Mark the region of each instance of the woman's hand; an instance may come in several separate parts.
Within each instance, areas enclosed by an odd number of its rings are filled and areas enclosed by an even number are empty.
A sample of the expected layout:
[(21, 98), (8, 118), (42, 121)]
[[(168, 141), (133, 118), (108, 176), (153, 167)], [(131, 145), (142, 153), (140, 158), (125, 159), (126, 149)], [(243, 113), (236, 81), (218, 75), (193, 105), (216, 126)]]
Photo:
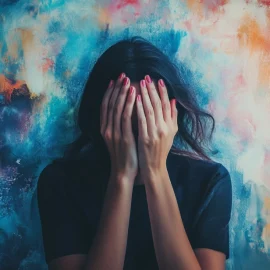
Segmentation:
[(123, 177), (127, 177), (133, 184), (138, 171), (138, 160), (135, 139), (132, 130), (131, 116), (135, 100), (135, 87), (130, 87), (129, 89), (130, 81), (123, 72), (119, 77), (115, 84), (109, 85), (109, 86), (104, 96), (101, 107), (101, 133), (109, 150), (111, 163), (111, 174)]
[(154, 84), (147, 74), (146, 80), (140, 80), (141, 96), (138, 94), (136, 102), (138, 118), (138, 128), (139, 132), (138, 141), (138, 153), (140, 173), (155, 173), (160, 172), (160, 170), (166, 169), (166, 163), (167, 157), (173, 142), (174, 137), (178, 130), (177, 117), (178, 112), (176, 108), (176, 99), (169, 101), (167, 89), (162, 80), (158, 80), (158, 90), (160, 94), (160, 98)]

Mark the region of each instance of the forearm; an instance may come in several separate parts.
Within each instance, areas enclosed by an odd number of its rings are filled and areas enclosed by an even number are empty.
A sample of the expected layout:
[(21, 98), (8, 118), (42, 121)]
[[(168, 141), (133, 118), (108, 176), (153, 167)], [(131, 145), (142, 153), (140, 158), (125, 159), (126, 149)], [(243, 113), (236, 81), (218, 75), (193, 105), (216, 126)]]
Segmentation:
[(148, 206), (152, 232), (155, 251), (159, 267), (159, 269), (173, 269), (177, 270), (186, 269), (184, 270), (193, 269), (191, 270), (201, 269), (197, 259), (186, 234), (175, 195), (166, 168), (159, 173), (147, 176), (145, 180)]
[(93, 270), (97, 269), (100, 270), (107, 269), (118, 270), (123, 269), (126, 250), (129, 220), (133, 186), (131, 183), (130, 179), (120, 178), (122, 179), (111, 179), (117, 176), (111, 176), (108, 185), (98, 230), (88, 255), (87, 265), (85, 270)]

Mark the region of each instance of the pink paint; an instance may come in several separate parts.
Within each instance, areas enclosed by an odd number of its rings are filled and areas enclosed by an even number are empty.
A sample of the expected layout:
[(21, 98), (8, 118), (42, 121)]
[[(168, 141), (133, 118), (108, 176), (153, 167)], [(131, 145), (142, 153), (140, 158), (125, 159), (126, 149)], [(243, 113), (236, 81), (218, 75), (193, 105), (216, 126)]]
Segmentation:
[(265, 164), (268, 163), (270, 164), (270, 150), (268, 150), (267, 152), (266, 150), (264, 161)]
[(258, 4), (265, 5), (265, 6), (269, 6), (270, 8), (270, 0), (258, 0)]
[(254, 134), (256, 130), (256, 126), (251, 112), (246, 111), (242, 108), (236, 108), (237, 106), (239, 107), (239, 100), (233, 100), (235, 101), (230, 101), (230, 105), (228, 107), (228, 112), (227, 116), (229, 121), (229, 125), (233, 133), (236, 134), (240, 141), (248, 142), (248, 143), (252, 142), (254, 138)]
[(214, 12), (220, 11), (220, 8), (227, 4), (230, 1), (228, 0), (201, 0), (202, 4), (203, 2), (204, 4), (207, 8), (208, 9), (212, 10)]
[(121, 0), (116, 6), (117, 9), (121, 9), (126, 7), (127, 5), (131, 5), (135, 7), (135, 6), (138, 7), (140, 6), (139, 0)]
[(51, 68), (54, 66), (54, 61), (48, 58), (46, 58), (45, 57), (44, 62), (41, 66), (42, 71), (45, 73)]
[(252, 100), (250, 100), (250, 96), (246, 89), (247, 83), (241, 71), (237, 75), (232, 77), (232, 70), (224, 69), (220, 78), (220, 83), (226, 90), (214, 101), (210, 102), (208, 106), (208, 110), (212, 112), (215, 116), (217, 122), (223, 122), (226, 127), (236, 136), (239, 138), (239, 143), (238, 147), (240, 151), (243, 146), (243, 142), (246, 143), (252, 142), (256, 133), (256, 120), (254, 114), (247, 104), (252, 104)]
[(234, 88), (237, 89), (241, 87), (245, 87), (246, 86), (246, 82), (242, 74), (239, 74), (235, 79), (235, 81)]
[[(113, 18), (115, 14), (115, 18), (120, 17), (121, 22), (125, 24), (131, 23), (135, 23), (138, 17), (140, 17), (143, 10), (143, 8), (140, 4), (139, 0), (117, 0), (115, 1), (111, 1), (111, 4), (105, 9), (107, 9), (107, 13), (112, 15), (110, 16)], [(130, 7), (131, 7), (135, 10), (131, 13), (129, 13), (131, 12), (126, 10)], [(113, 24), (113, 20), (112, 18), (112, 22)]]
[(269, 182), (270, 176), (270, 150), (266, 150), (265, 153), (264, 163), (261, 169), (262, 171), (262, 176), (263, 182), (267, 185), (265, 186), (270, 186), (270, 180)]
[(192, 24), (191, 20), (188, 20), (182, 23), (185, 25), (186, 29), (186, 30), (191, 31), (192, 29)]
[(226, 90), (224, 94), (227, 93), (225, 98), (228, 102), (227, 113), (227, 118), (230, 128), (234, 134), (238, 136), (239, 140), (247, 142), (252, 142), (254, 138), (256, 131), (256, 122), (255, 117), (253, 112), (250, 108), (249, 103), (252, 107), (252, 100), (250, 100), (250, 95), (246, 89), (246, 87), (238, 87), (241, 85), (245, 85), (245, 81), (242, 75), (240, 73), (234, 80), (230, 86)]

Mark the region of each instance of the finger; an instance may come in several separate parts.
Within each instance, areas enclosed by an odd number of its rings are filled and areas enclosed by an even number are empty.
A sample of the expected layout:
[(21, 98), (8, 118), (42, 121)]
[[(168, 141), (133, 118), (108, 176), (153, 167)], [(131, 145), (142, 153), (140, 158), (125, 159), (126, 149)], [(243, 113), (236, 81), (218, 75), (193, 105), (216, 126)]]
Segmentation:
[(158, 127), (162, 125), (164, 121), (162, 110), (162, 106), (160, 98), (158, 95), (156, 88), (154, 84), (149, 75), (144, 76), (146, 80), (146, 84), (151, 102), (153, 107), (154, 111), (156, 126), (158, 126)]
[(104, 134), (106, 126), (107, 126), (107, 121), (108, 107), (108, 103), (114, 87), (114, 82), (115, 81), (111, 80), (105, 93), (103, 98), (102, 103), (100, 107), (100, 128), (101, 134)]
[(178, 111), (176, 105), (176, 99), (172, 99), (170, 103), (171, 107), (171, 117), (175, 125), (176, 124), (177, 126), (177, 121)]
[(122, 124), (122, 130), (123, 138), (125, 139), (129, 139), (133, 136), (134, 136), (132, 129), (132, 123), (131, 118), (134, 105), (135, 101), (135, 88), (132, 86), (131, 86), (129, 91), (124, 111), (123, 110), (121, 122)]
[(138, 124), (138, 134), (140, 138), (147, 138), (148, 136), (148, 131), (146, 119), (144, 112), (143, 106), (142, 104), (141, 95), (138, 95), (136, 101), (137, 112)]
[(130, 81), (128, 77), (125, 77), (123, 81), (123, 83), (117, 98), (115, 102), (114, 111), (114, 128), (117, 132), (118, 131), (119, 136), (123, 135), (122, 134), (121, 124), (121, 120), (122, 114), (126, 100), (129, 87), (130, 83)]
[(140, 83), (141, 90), (142, 104), (145, 114), (147, 125), (147, 129), (150, 137), (152, 134), (156, 128), (154, 111), (146, 86), (145, 80), (141, 80)]
[(162, 110), (165, 123), (166, 122), (170, 120), (171, 116), (171, 106), (170, 101), (168, 96), (168, 92), (163, 80), (161, 78), (158, 82), (158, 86), (161, 100), (162, 106)]
[(114, 119), (113, 118), (115, 102), (118, 96), (119, 92), (121, 88), (122, 83), (125, 76), (125, 74), (123, 73), (119, 76), (114, 89), (112, 93), (111, 97), (109, 101), (108, 108), (108, 117), (107, 128), (113, 132), (114, 123), (113, 122)]

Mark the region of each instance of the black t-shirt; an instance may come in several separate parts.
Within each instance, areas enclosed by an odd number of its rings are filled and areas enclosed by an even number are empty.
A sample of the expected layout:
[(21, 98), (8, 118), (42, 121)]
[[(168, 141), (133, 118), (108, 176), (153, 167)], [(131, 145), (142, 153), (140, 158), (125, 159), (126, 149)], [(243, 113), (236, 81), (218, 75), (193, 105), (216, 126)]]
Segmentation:
[[(38, 180), (38, 203), (42, 229), (46, 262), (49, 263), (52, 259), (71, 254), (88, 254), (93, 239), (97, 229), (105, 193), (104, 185), (110, 174), (104, 168), (101, 161), (86, 159), (86, 161), (68, 164), (54, 162), (46, 166), (42, 171)], [(231, 178), (228, 171), (221, 163), (198, 160), (192, 158), (169, 153), (167, 160), (167, 167), (170, 178), (177, 200), (185, 229), (193, 249), (198, 248), (207, 248), (222, 252), (229, 258), (229, 223), (231, 214), (232, 196)], [(133, 189), (129, 227), (124, 270), (141, 269), (153, 270), (158, 269), (154, 248), (148, 211), (145, 185), (135, 185)]]

